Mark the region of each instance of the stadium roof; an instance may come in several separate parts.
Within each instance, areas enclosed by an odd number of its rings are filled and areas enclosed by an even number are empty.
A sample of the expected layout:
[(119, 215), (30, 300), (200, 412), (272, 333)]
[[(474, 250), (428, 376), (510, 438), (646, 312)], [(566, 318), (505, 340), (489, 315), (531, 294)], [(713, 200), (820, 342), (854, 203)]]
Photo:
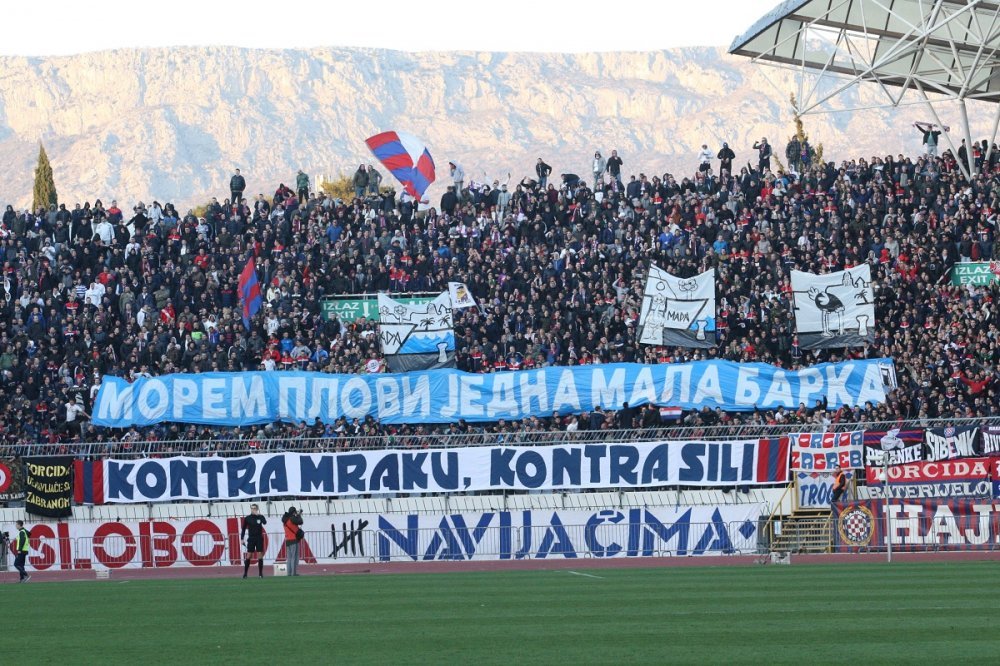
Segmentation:
[[(966, 100), (978, 100), (997, 104), (990, 145), (995, 141), (1000, 117), (1000, 0), (785, 0), (733, 41), (729, 53), (749, 57), (756, 62), (798, 71), (799, 91), (794, 101), (796, 114), (806, 114), (860, 82), (875, 83), (890, 106), (900, 106), (908, 92), (915, 91), (934, 117), (936, 125), (942, 125), (928, 95), (959, 103), (964, 141), (972, 144)], [(967, 165), (959, 165), (967, 176), (972, 170), (972, 153), (968, 151)], [(803, 81), (809, 75), (815, 80), (808, 90)], [(945, 139), (953, 150), (957, 149), (946, 131)]]
[[(801, 68), (846, 77), (848, 83), (871, 81), (881, 85), (893, 104), (897, 104), (908, 90), (943, 94), (954, 99), (975, 99), (1000, 103), (1000, 61), (996, 55), (1000, 45), (1000, 3), (986, 0), (787, 0), (776, 7), (731, 44), (729, 52), (772, 64)], [(829, 98), (827, 94), (823, 100), (801, 100), (800, 104), (813, 106)]]

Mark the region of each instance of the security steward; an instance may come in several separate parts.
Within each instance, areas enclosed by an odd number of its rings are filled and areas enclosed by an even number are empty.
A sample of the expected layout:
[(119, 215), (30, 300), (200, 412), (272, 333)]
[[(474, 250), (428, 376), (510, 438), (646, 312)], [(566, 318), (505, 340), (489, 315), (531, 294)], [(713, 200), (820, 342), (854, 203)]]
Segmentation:
[(31, 577), (26, 571), (26, 559), (30, 549), (30, 532), (25, 528), (22, 520), (16, 521), (17, 533), (14, 539), (12, 546), (15, 556), (14, 567), (19, 573), (19, 582), (23, 583), (30, 581)]
[(847, 478), (845, 473), (841, 467), (838, 464), (835, 469), (831, 499), (831, 505), (839, 501), (846, 491), (847, 487)]

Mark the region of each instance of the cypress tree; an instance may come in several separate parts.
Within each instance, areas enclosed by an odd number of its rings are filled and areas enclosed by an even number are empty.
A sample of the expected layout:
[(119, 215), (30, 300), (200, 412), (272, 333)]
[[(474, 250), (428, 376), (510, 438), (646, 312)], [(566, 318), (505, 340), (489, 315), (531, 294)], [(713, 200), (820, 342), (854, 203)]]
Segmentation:
[(38, 161), (35, 171), (32, 211), (37, 211), (38, 207), (43, 207), (47, 210), (51, 204), (57, 204), (57, 194), (52, 169), (43, 145), (40, 143)]

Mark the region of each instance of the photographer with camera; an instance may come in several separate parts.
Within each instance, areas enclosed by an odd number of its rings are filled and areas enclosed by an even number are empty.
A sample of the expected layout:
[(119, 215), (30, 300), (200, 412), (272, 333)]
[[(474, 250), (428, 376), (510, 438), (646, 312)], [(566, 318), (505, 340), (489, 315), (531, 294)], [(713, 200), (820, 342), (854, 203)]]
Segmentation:
[(8, 570), (8, 552), (11, 548), (10, 543), (10, 533), (5, 531), (0, 533), (0, 572), (4, 572)]
[(287, 576), (298, 576), (297, 569), (299, 557), (299, 543), (304, 537), (304, 531), (300, 528), (303, 523), (303, 519), (301, 515), (295, 507), (289, 507), (281, 520), (284, 527), (285, 537), (286, 556)]

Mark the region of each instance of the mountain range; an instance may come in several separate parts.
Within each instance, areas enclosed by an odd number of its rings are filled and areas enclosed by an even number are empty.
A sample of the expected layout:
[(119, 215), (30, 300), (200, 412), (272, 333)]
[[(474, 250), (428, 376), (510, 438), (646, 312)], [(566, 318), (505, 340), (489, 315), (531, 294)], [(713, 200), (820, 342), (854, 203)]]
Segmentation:
[[(692, 173), (703, 142), (716, 151), (727, 140), (741, 162), (752, 157), (752, 142), (767, 135), (780, 153), (794, 130), (788, 97), (796, 85), (794, 77), (708, 47), (631, 53), (544, 54), (540, 53), (408, 52), (350, 48), (259, 50), (230, 47), (109, 50), (66, 57), (3, 57), (0, 66), (0, 204), (30, 205), (32, 176), (41, 140), (50, 157), (61, 202), (117, 198), (121, 206), (143, 200), (173, 201), (181, 210), (227, 194), (231, 170), (240, 167), (248, 182), (247, 194), (272, 193), (279, 182), (292, 183), (300, 167), (316, 181), (354, 172), (358, 164), (374, 161), (363, 140), (383, 130), (405, 130), (424, 139), (437, 163), (438, 180), (429, 193), (434, 200), (442, 193), (450, 159), (463, 165), (470, 181), (532, 174), (536, 158), (542, 157), (559, 173), (588, 174), (594, 150), (619, 150), (626, 173)], [(827, 160), (919, 150), (919, 134), (908, 125), (915, 120), (931, 120), (920, 106), (807, 116), (804, 121), (814, 143), (823, 143)], [(836, 102), (839, 109), (878, 102), (874, 84), (854, 89)], [(974, 126), (986, 126), (992, 110), (973, 106)]]

